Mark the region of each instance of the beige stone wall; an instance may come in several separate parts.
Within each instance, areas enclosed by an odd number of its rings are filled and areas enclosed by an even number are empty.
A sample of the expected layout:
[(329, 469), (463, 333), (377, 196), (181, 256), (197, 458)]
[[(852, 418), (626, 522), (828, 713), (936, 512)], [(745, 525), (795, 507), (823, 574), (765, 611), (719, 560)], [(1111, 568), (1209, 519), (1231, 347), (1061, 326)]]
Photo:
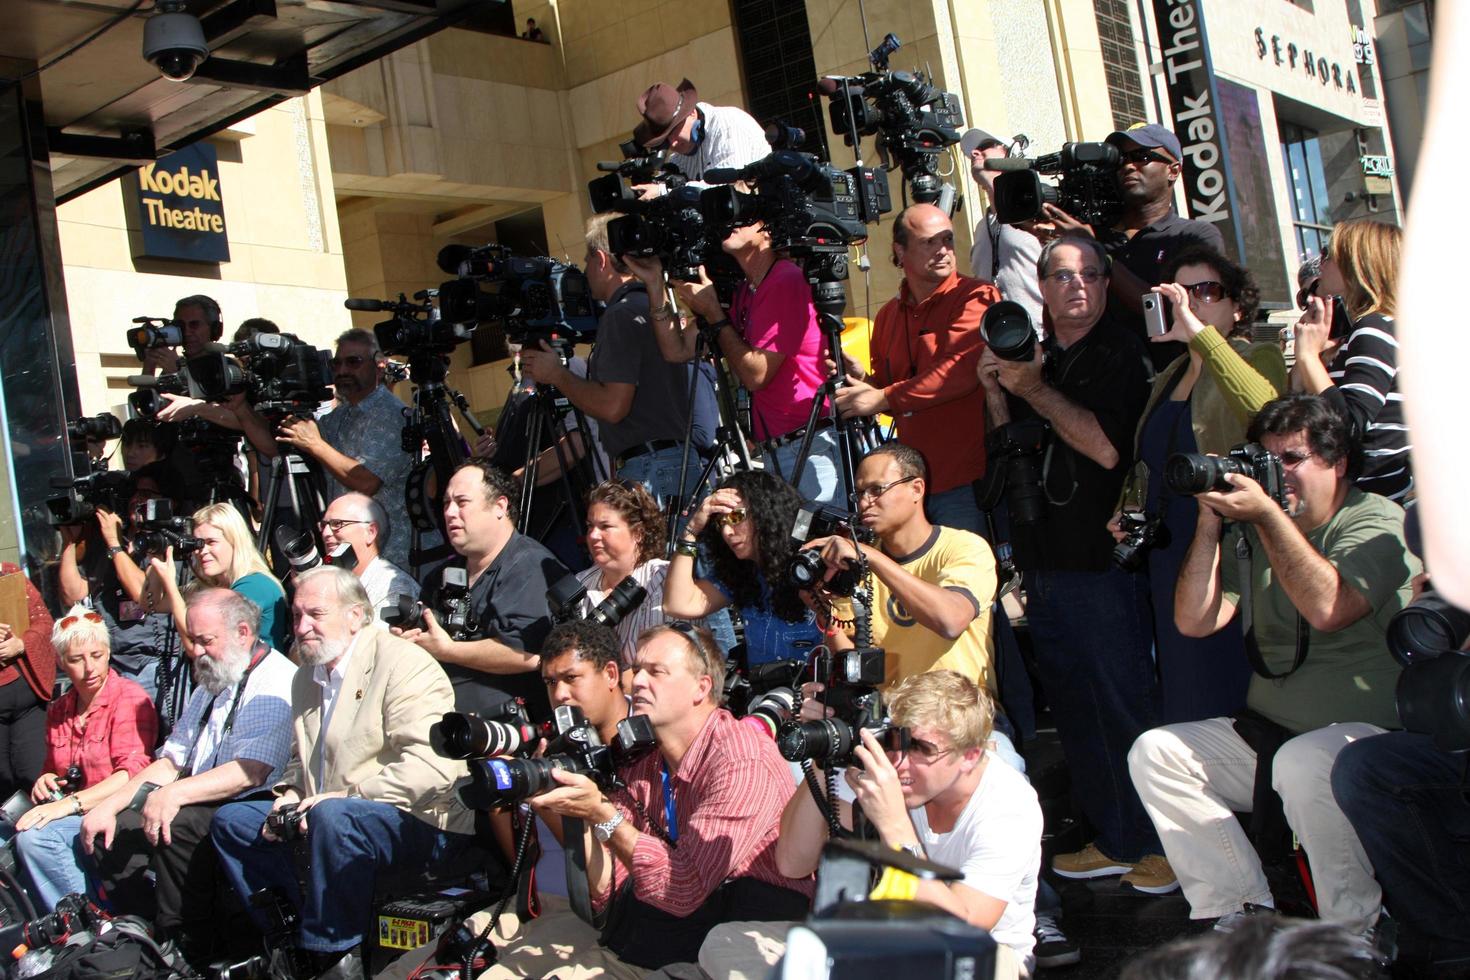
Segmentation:
[(203, 292), (221, 302), (227, 336), (246, 318), (264, 316), (309, 342), (324, 343), (350, 324), (342, 302), (347, 296), (331, 173), (326, 165), (325, 127), (320, 98), (316, 94), (274, 107), (249, 120), (228, 139), (218, 139), (220, 181), (232, 261), (214, 265), (132, 259), (121, 183), (112, 182), (57, 208), (57, 216), (82, 408), (87, 414), (123, 407), (129, 390), (122, 378), (140, 369), (123, 336), (136, 315), (169, 316), (176, 298)]

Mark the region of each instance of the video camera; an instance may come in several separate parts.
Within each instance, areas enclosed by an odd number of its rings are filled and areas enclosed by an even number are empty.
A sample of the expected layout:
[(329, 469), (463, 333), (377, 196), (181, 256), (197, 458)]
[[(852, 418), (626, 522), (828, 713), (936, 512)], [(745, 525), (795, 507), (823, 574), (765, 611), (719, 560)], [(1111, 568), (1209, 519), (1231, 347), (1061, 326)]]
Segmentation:
[(1244, 443), (1233, 448), (1223, 457), (1192, 453), (1175, 453), (1165, 462), (1164, 481), (1169, 490), (1180, 495), (1193, 495), (1209, 491), (1230, 492), (1236, 488), (1225, 478), (1229, 474), (1238, 474), (1253, 479), (1284, 510), (1288, 509), (1284, 469), (1280, 458), (1256, 443)]
[(1432, 735), (1437, 747), (1448, 752), (1470, 752), (1470, 653), (1462, 649), (1470, 635), (1470, 612), (1455, 606), (1433, 588), (1429, 583), (1414, 601), (1391, 617), (1385, 637), (1391, 654), (1404, 668), (1397, 681), (1396, 700), (1400, 720), (1407, 731)]
[(859, 732), (865, 728), (881, 739), (894, 729), (886, 713), (878, 688), (885, 680), (886, 654), (877, 647), (856, 647), (845, 651), (829, 651), (816, 661), (816, 680), (825, 686), (820, 699), (824, 706), (833, 710), (835, 716), (817, 721), (788, 721), (777, 734), (777, 746), (783, 757), (792, 762), (811, 761), (830, 768), (852, 764), (854, 747), (860, 743)]
[(152, 499), (144, 502), (143, 519), (132, 536), (132, 550), (135, 563), (142, 567), (149, 556), (163, 557), (171, 546), (176, 559), (182, 560), (203, 547), (203, 542), (192, 534), (193, 523), (188, 517), (173, 515), (171, 502), (165, 499)]
[(509, 342), (526, 346), (543, 339), (553, 344), (590, 341), (596, 333), (597, 314), (585, 274), (579, 268), (548, 257), (519, 257), (511, 255), (508, 247), (494, 243), (476, 247), (451, 243), (440, 250), (436, 262), (442, 270), (458, 278), (441, 284), (437, 291), (439, 316), (448, 323), (473, 326), (483, 322), (501, 322)]
[[(441, 572), (441, 581), (433, 611), (441, 627), (455, 640), (469, 640), (478, 628), (478, 622), (472, 617), (468, 594), (467, 571), (462, 567), (444, 566)], [(379, 613), (379, 617), (385, 625), (406, 630), (425, 628), (424, 612), (430, 607), (410, 594), (397, 594), (389, 597), (388, 606)]]
[[(843, 136), (847, 145), (856, 147), (864, 136), (877, 135), (876, 146), (885, 171), (900, 168), (916, 203), (938, 203), (945, 195), (945, 186), (937, 171), (937, 158), (944, 149), (961, 141), (962, 116), (958, 96), (934, 88), (923, 73), (889, 71), (889, 59), (902, 45), (898, 37), (890, 32), (868, 56), (873, 70), (857, 76), (826, 76), (819, 81), (816, 90), (830, 99), (829, 114), (834, 133)], [(876, 220), (876, 214), (868, 218), (876, 202), (865, 199), (863, 221)], [(877, 186), (858, 181), (859, 188)], [(882, 191), (888, 193), (885, 180)]]
[(655, 746), (657, 740), (647, 716), (633, 714), (619, 723), (613, 745), (604, 745), (595, 729), (575, 705), (559, 705), (553, 713), (552, 732), (543, 758), (492, 758), (478, 761), (471, 765), (471, 785), (461, 791), (461, 800), (474, 809), (513, 805), (557, 786), (552, 773), (558, 769), (587, 776), (603, 790), (619, 785), (617, 769)]
[(148, 350), (181, 346), (183, 342), (183, 325), (171, 318), (141, 316), (133, 318), (132, 322), (140, 325), (129, 330), (126, 335), (129, 344), (141, 361)]
[(632, 575), (627, 576), (614, 587), (601, 602), (597, 604), (583, 617), (577, 612), (587, 595), (587, 587), (581, 583), (575, 574), (569, 574), (556, 582), (547, 593), (548, 602), (552, 610), (553, 622), (562, 623), (577, 619), (594, 621), (613, 629), (627, 616), (640, 607), (647, 597), (647, 590), (636, 582)]
[[(1014, 156), (993, 158), (985, 162), (986, 169), (1000, 172), (995, 179), (992, 206), (1000, 223), (1013, 224), (1044, 219), (1043, 204), (1052, 204), (1084, 223), (1097, 228), (1110, 228), (1120, 217), (1124, 207), (1119, 188), (1117, 174), (1121, 159), (1116, 147), (1102, 142), (1074, 142), (1065, 144), (1060, 151), (1031, 159)], [(1042, 182), (1042, 175), (1059, 177), (1055, 185)]]
[(68, 494), (47, 499), (46, 504), (49, 514), (49, 523), (54, 528), (86, 524), (94, 518), (99, 507), (116, 514), (126, 515), (134, 484), (131, 475), (124, 471), (101, 470), (74, 477), (53, 477), (50, 482), (51, 488), (68, 490)]
[[(607, 223), (608, 248), (612, 255), (658, 256), (672, 280), (697, 281), (699, 266), (716, 264), (722, 255), (719, 239), (705, 220), (704, 197), (715, 189), (687, 185), (687, 178), (660, 154), (630, 158), (620, 163), (598, 162), (598, 170), (611, 171), (588, 182), (590, 205), (595, 214), (616, 213), (622, 216)], [(640, 199), (633, 186), (650, 183), (661, 185), (665, 192), (649, 199)]]
[(442, 317), (436, 302), (438, 289), (426, 289), (413, 293), (413, 303), (401, 292), (396, 301), (361, 298), (350, 298), (343, 302), (347, 309), (359, 312), (389, 312), (393, 317), (374, 326), (374, 333), (381, 351), (387, 355), (450, 354), (459, 345), (470, 339), (474, 327)]
[[(296, 335), (257, 333), (248, 339), (228, 346), (225, 351), (203, 354), (188, 361), (188, 374), (208, 402), (221, 402), (242, 392), (255, 410), (266, 416), (312, 415), (322, 403), (331, 399), (332, 372), (329, 363), (330, 353), (301, 341)], [(249, 357), (248, 369), (227, 355)]]
[(127, 400), (135, 416), (146, 421), (156, 421), (159, 413), (169, 404), (162, 398), (162, 394), (188, 395), (190, 390), (188, 381), (184, 374), (176, 372), (157, 376), (143, 375), (127, 376), (127, 384), (139, 389), (129, 393)]
[(72, 443), (80, 445), (90, 441), (98, 441), (102, 442), (122, 438), (122, 424), (111, 412), (104, 412), (94, 416), (68, 420), (66, 424), (68, 436)]

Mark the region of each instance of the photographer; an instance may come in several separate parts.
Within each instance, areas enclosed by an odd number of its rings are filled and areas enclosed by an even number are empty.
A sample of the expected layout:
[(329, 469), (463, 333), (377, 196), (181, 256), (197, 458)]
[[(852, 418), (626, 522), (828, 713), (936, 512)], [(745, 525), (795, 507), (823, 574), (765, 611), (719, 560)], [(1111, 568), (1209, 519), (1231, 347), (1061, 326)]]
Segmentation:
[[(774, 251), (770, 232), (762, 221), (732, 227), (720, 246), (735, 259), (745, 276), (726, 315), (715, 287), (702, 266), (699, 282), (678, 282), (675, 292), (680, 300), (707, 325), (703, 328), (739, 383), (750, 392), (753, 435), (759, 441), (766, 470), (795, 484), (805, 500), (834, 505), (841, 491), (836, 436), (829, 419), (819, 418), (801, 478), (795, 482), (794, 468), (811, 414), (812, 403), (825, 380), (826, 341), (819, 327), (811, 291), (801, 267)], [(655, 336), (666, 358), (681, 362), (695, 358), (699, 331), (683, 328), (672, 302), (656, 306), (651, 313)], [(666, 296), (663, 265), (658, 258), (623, 258), (641, 279), (651, 298)]]
[(286, 766), (290, 745), (290, 682), (295, 667), (258, 634), (260, 613), (253, 603), (229, 589), (205, 588), (189, 594), (190, 653), (197, 685), (157, 759), (105, 799), (91, 803), (80, 829), (82, 848), (96, 860), (101, 884), (115, 910), (153, 918), (159, 937), (176, 939), (191, 962), (208, 962), (233, 927), (215, 901), (220, 879), (214, 848), (208, 844), (209, 826), (219, 806), (232, 799), (245, 798), (270, 785)]
[[(225, 874), (243, 901), (263, 887), (283, 892), (300, 912), (300, 946), (314, 955), (318, 972), (336, 968), (331, 976), (363, 976), (360, 945), (371, 916), (376, 875), (395, 866), (412, 869), (451, 865), (472, 843), (473, 817), (453, 795), (453, 782), (464, 773), (463, 764), (438, 755), (429, 747), (429, 725), (453, 708), (453, 691), (441, 667), (419, 649), (372, 626), (372, 611), (360, 582), (346, 570), (323, 565), (300, 575), (293, 605), (297, 650), (302, 662), (291, 683), (293, 750), (283, 775), (271, 787), (276, 799), (238, 802), (219, 808), (211, 834)], [(300, 890), (292, 845), (266, 822), (267, 814), (289, 813), (305, 842), (304, 893)]]
[(1043, 246), (1037, 272), (1052, 329), (1045, 342), (1034, 344), (1029, 361), (1005, 360), (989, 346), (979, 362), (993, 440), (1009, 443), (1015, 422), (1041, 424), (1043, 448), (1035, 448), (1039, 477), (992, 452), (990, 467), (1006, 466), (1006, 478), (1037, 483), (1006, 488), (1013, 503), (1019, 491), (1040, 499), (1040, 517), (1025, 522), (1012, 504), (1010, 539), (1027, 597), (1027, 618), (1041, 680), (1072, 773), (1073, 795), (1099, 836), (1084, 851), (1056, 856), (1052, 869), (1066, 877), (1083, 878), (1123, 874), (1126, 885), (1141, 890), (1173, 890), (1172, 876), (1158, 878), (1159, 845), (1148, 819), (1127, 781), (1126, 754), (1138, 734), (1156, 724), (1157, 688), (1151, 655), (1152, 635), (1144, 580), (1112, 566), (1113, 540), (1105, 527), (1129, 463), (1129, 444), (1148, 395), (1146, 354), (1140, 341), (1106, 316), (1109, 260), (1095, 238), (1065, 236)]
[[(608, 458), (614, 461), (615, 476), (640, 483), (662, 505), (685, 494), (678, 484), (690, 414), (691, 375), (697, 375), (697, 384), (708, 388), (709, 380), (694, 366), (666, 361), (649, 322), (649, 292), (623, 261), (609, 252), (607, 226), (616, 215), (600, 215), (589, 219), (586, 228), (586, 273), (593, 298), (606, 304), (583, 379), (572, 372), (543, 340), (541, 350), (527, 348), (521, 352), (521, 370), (531, 380), (556, 387), (574, 406), (598, 422), (597, 431)], [(703, 431), (697, 411), (687, 479), (691, 485), (702, 465), (700, 451), (708, 449), (714, 432)], [(552, 451), (543, 462), (556, 458)]]
[[(705, 934), (721, 921), (801, 919), (808, 909), (813, 885), (811, 877), (786, 877), (776, 866), (775, 853), (780, 811), (790, 793), (791, 773), (772, 742), (718, 707), (723, 683), (723, 658), (708, 632), (678, 623), (652, 628), (641, 637), (633, 684), (633, 710), (648, 717), (657, 736), (657, 747), (621, 770), (627, 787), (605, 795), (589, 777), (557, 770), (558, 787), (531, 801), (537, 812), (579, 818), (587, 827), (587, 875), (595, 909), (613, 903), (601, 943), (625, 965), (647, 969), (696, 960)], [(514, 946), (489, 976), (517, 976)], [(608, 960), (603, 950), (587, 950), (586, 958)]]
[(323, 548), (329, 553), (341, 544), (351, 545), (353, 556), (352, 569), (363, 585), (375, 614), (394, 596), (407, 595), (417, 599), (421, 587), (408, 573), (380, 553), (391, 539), (392, 523), (386, 512), (377, 500), (364, 494), (350, 492), (338, 497), (328, 505), (319, 527)]
[(1036, 236), (1021, 227), (1000, 222), (993, 208), (995, 172), (984, 167), (985, 161), (1009, 156), (1007, 146), (1003, 141), (980, 129), (969, 129), (961, 139), (961, 151), (970, 164), (972, 177), (986, 199), (986, 209), (975, 226), (970, 257), (970, 271), (973, 278), (994, 284), (1004, 298), (1021, 304), (1035, 323), (1042, 323), (1042, 300), (1036, 275), (1036, 262), (1041, 245)]
[[(1142, 296), (1163, 280), (1164, 271), (1178, 252), (1190, 246), (1203, 246), (1224, 254), (1223, 236), (1212, 223), (1183, 218), (1174, 209), (1174, 186), (1181, 174), (1183, 155), (1178, 136), (1160, 124), (1146, 124), (1111, 133), (1105, 141), (1117, 148), (1121, 156), (1118, 172), (1119, 188), (1124, 206), (1122, 215), (1111, 229), (1089, 227), (1050, 203), (1042, 207), (1050, 222), (1035, 224), (1035, 233), (1045, 242), (1061, 236), (1082, 234), (1099, 238), (1114, 262), (1110, 285), (1110, 309), (1120, 324), (1128, 325), (1141, 340), (1146, 336), (1142, 320)], [(1161, 369), (1184, 352), (1183, 345), (1171, 342), (1148, 347), (1148, 355), (1156, 369)]]
[[(383, 551), (390, 562), (402, 568), (409, 566), (409, 522), (406, 506), (405, 486), (414, 458), (403, 450), (400, 435), (404, 425), (405, 404), (382, 384), (384, 360), (373, 332), (354, 328), (339, 335), (332, 365), (337, 406), (317, 420), (306, 418), (291, 418), (281, 424), (276, 438), (319, 463), (326, 478), (326, 497), (329, 502), (349, 491), (372, 496), (388, 514), (391, 525), (401, 529), (399, 537), (389, 539)], [(273, 446), (265, 454), (273, 457), (278, 450)]]
[[(1176, 453), (1223, 453), (1243, 441), (1250, 418), (1285, 389), (1286, 368), (1276, 343), (1251, 343), (1250, 330), (1260, 295), (1250, 272), (1216, 253), (1196, 246), (1179, 253), (1155, 292), (1173, 305), (1172, 329), (1152, 342), (1182, 340), (1189, 351), (1157, 375), (1134, 440), (1137, 459), (1124, 486), (1123, 499), (1110, 527), (1116, 539), (1134, 549), (1136, 567), (1146, 568), (1154, 610), (1172, 610), (1175, 584), (1195, 527), (1198, 504), (1192, 498), (1172, 493), (1164, 479), (1167, 460)], [(1234, 712), (1243, 706), (1249, 673), (1238, 624), (1230, 624), (1209, 638), (1182, 637), (1168, 614), (1154, 620), (1155, 659), (1160, 673), (1160, 724), (1193, 721)], [(1123, 512), (1154, 522), (1146, 545), (1128, 537), (1121, 522)]]
[[(1293, 833), (1310, 859), (1320, 916), (1363, 932), (1377, 920), (1381, 895), (1358, 839), (1333, 798), (1329, 781), (1334, 758), (1347, 743), (1397, 725), (1393, 689), (1400, 670), (1384, 644), (1388, 621), (1408, 600), (1420, 565), (1405, 546), (1403, 511), (1395, 503), (1353, 487), (1356, 451), (1344, 421), (1321, 396), (1291, 395), (1265, 405), (1247, 434), (1276, 457), (1252, 468), (1256, 479), (1236, 471), (1218, 474), (1233, 489), (1202, 491), (1195, 535), (1178, 581), (1173, 616), (1185, 636), (1206, 636), (1220, 630), (1240, 611), (1253, 670), (1245, 713), (1161, 728), (1142, 734), (1128, 756), (1133, 778), (1196, 919), (1218, 917), (1226, 930), (1252, 905), (1275, 905), (1260, 861), (1232, 811), (1251, 812), (1258, 845), (1269, 852)], [(1285, 507), (1262, 487), (1283, 477)]]
[[(963, 871), (963, 879), (952, 884), (921, 880), (912, 898), (935, 906), (990, 932), (997, 944), (996, 978), (1034, 973), (1034, 907), (1041, 854), (1042, 817), (1036, 794), (1024, 777), (986, 747), (992, 735), (994, 705), (987, 692), (965, 676), (948, 669), (908, 677), (891, 691), (887, 704), (890, 725), (907, 735), (905, 748), (889, 748), (865, 728), (853, 753), (860, 766), (848, 767), (844, 775), (862, 812), (884, 844)], [(797, 785), (782, 814), (775, 856), (780, 871), (793, 877), (813, 873), (828, 835), (828, 825), (806, 785)], [(843, 826), (853, 827), (851, 803), (828, 800), (828, 806), (838, 806)]]
[(447, 541), (461, 559), (448, 565), (466, 570), (468, 593), (463, 600), (467, 613), (463, 635), (451, 636), (441, 621), (444, 614), (442, 585), (426, 584), (422, 597), (427, 608), (422, 628), (394, 629), (394, 633), (422, 647), (442, 664), (454, 687), (455, 711), (493, 714), (496, 706), (511, 698), (523, 698), (536, 721), (544, 720), (549, 713), (545, 690), (537, 673), (539, 647), (552, 625), (546, 591), (565, 574), (565, 569), (541, 544), (515, 530), (517, 488), (511, 480), (483, 458), (472, 459), (455, 472), (446, 490), (444, 508)]
[[(633, 140), (649, 152), (666, 147), (671, 153), (670, 160), (690, 181), (699, 184), (707, 171), (719, 168), (741, 168), (766, 156), (770, 151), (762, 125), (739, 107), (718, 107), (699, 101), (696, 87), (686, 77), (676, 89), (664, 83), (654, 83), (638, 98), (637, 108), (642, 120), (633, 132)], [(656, 182), (634, 188), (645, 198), (662, 194), (664, 187)]]
[[(927, 474), (923, 458), (913, 447), (890, 441), (867, 453), (857, 468), (853, 500), (863, 525), (877, 537), (877, 547), (838, 536), (814, 539), (804, 547), (818, 550), (828, 565), (827, 578), (852, 567), (860, 548), (872, 572), (872, 644), (885, 650), (886, 686), (930, 670), (954, 670), (988, 691), (994, 690), (991, 614), (997, 583), (994, 554), (981, 537), (961, 529), (932, 525), (923, 513)], [(828, 634), (836, 648), (850, 648), (851, 642), (841, 630)]]
[(904, 271), (899, 293), (878, 313), (870, 346), (872, 371), (864, 377), (848, 359), (849, 383), (837, 392), (838, 407), (844, 415), (865, 417), (887, 412), (897, 419), (897, 438), (923, 454), (929, 470), (927, 511), (931, 522), (979, 533), (982, 523), (971, 486), (986, 470), (984, 442), (979, 439), (956, 439), (954, 434), (970, 430), (985, 416), (985, 396), (975, 383), (975, 367), (984, 345), (979, 326), (984, 311), (1001, 297), (993, 286), (959, 275), (955, 253), (953, 227), (947, 214), (933, 205), (916, 203), (896, 216), (893, 228), (893, 263)]
[(147, 375), (170, 374), (185, 369), (187, 360), (208, 352), (223, 337), (223, 322), (221, 308), (213, 298), (201, 294), (184, 297), (176, 302), (173, 312), (173, 322), (179, 326), (182, 338), (181, 351), (176, 351), (170, 347), (152, 347), (141, 354), (142, 373)]
[(95, 522), (87, 526), (65, 525), (58, 529), (62, 540), (58, 566), (58, 584), (63, 601), (70, 604), (87, 603), (104, 617), (111, 640), (112, 667), (155, 698), (160, 657), (177, 653), (177, 637), (170, 632), (171, 618), (163, 612), (149, 612), (143, 599), (146, 575), (131, 552), (131, 541), (124, 537), (124, 526), (129, 538), (139, 529), (145, 505), (152, 499), (177, 503), (174, 471), (163, 461), (153, 461), (131, 471), (132, 492), (125, 515), (116, 514), (104, 507), (96, 507)]

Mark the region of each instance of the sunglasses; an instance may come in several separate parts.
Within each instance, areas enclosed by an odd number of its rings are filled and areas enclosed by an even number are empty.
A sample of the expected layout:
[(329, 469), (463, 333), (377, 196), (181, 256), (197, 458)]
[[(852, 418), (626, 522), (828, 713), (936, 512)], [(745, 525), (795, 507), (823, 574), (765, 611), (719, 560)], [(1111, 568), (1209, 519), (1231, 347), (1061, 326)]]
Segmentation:
[(720, 527), (732, 527), (740, 525), (746, 520), (747, 514), (746, 510), (741, 507), (719, 515), (715, 518)]
[(1148, 149), (1138, 149), (1120, 154), (1120, 160), (1125, 163), (1131, 163), (1139, 166), (1143, 166), (1149, 163), (1156, 163), (1169, 164), (1176, 162), (1167, 157)]
[(58, 631), (65, 631), (82, 620), (101, 625), (104, 621), (100, 615), (94, 612), (88, 612), (80, 615), (72, 615), (62, 618), (57, 625)]
[(1079, 279), (1085, 284), (1092, 285), (1104, 278), (1104, 274), (1097, 269), (1089, 268), (1078, 272), (1071, 270), (1060, 270), (1043, 277), (1051, 280), (1064, 287)]
[(1193, 297), (1207, 304), (1212, 304), (1221, 300), (1226, 296), (1222, 283), (1218, 281), (1204, 281), (1184, 286), (1182, 287)]

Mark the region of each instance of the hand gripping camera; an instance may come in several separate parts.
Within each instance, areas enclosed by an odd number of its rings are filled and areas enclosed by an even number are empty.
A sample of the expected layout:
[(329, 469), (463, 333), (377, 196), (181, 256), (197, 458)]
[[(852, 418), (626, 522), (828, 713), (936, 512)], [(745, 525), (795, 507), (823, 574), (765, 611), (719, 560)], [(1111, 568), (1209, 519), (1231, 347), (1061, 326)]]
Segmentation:
[(1232, 448), (1225, 457), (1178, 453), (1169, 457), (1165, 464), (1164, 482), (1172, 492), (1182, 495), (1193, 495), (1209, 491), (1230, 492), (1236, 488), (1225, 478), (1229, 474), (1239, 474), (1254, 480), (1284, 510), (1288, 509), (1284, 467), (1279, 458), (1259, 444), (1246, 443)]
[(818, 721), (788, 722), (782, 726), (777, 736), (777, 746), (783, 757), (792, 762), (812, 761), (829, 768), (852, 764), (854, 747), (860, 743), (859, 731), (865, 728), (881, 738), (894, 728), (885, 711), (878, 687), (884, 682), (886, 659), (884, 651), (874, 647), (858, 647), (850, 650), (829, 654), (824, 677), (820, 670), (818, 678), (824, 685), (822, 704), (834, 710), (834, 717)]
[(514, 804), (554, 788), (557, 784), (552, 774), (558, 769), (587, 776), (605, 790), (618, 784), (617, 767), (628, 763), (656, 745), (656, 739), (647, 716), (633, 715), (620, 722), (613, 745), (604, 745), (595, 729), (575, 705), (559, 705), (553, 713), (552, 735), (541, 758), (492, 758), (478, 761), (471, 766), (471, 786), (461, 791), (461, 800), (473, 808), (500, 807)]

